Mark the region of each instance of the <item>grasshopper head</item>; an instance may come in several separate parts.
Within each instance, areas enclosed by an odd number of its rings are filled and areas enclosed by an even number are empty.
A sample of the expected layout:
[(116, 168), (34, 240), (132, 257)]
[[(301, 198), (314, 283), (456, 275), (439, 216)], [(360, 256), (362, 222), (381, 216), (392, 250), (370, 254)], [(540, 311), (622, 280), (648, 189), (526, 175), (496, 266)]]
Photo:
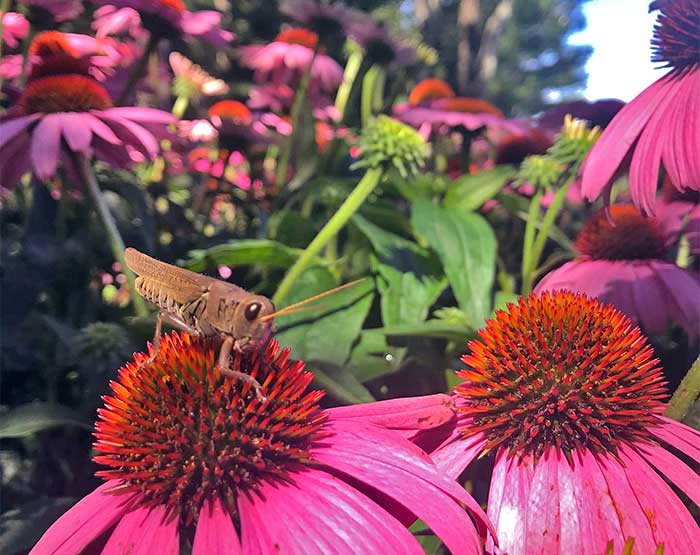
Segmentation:
[(232, 323), (233, 325), (230, 332), (238, 343), (246, 345), (247, 349), (258, 347), (265, 343), (272, 332), (273, 322), (273, 318), (264, 318), (275, 312), (274, 304), (267, 298), (259, 295), (250, 295), (243, 301), (236, 308)]

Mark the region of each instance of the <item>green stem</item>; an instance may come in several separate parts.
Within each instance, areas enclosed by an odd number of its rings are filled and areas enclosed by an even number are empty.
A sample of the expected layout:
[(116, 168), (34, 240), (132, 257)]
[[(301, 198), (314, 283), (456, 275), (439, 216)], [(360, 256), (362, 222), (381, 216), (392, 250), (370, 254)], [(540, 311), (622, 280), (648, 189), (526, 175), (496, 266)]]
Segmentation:
[(28, 76), (27, 72), (29, 60), (29, 48), (36, 34), (34, 27), (30, 25), (28, 33), (24, 40), (22, 51), (22, 64), (21, 73), (19, 77), (19, 84), (20, 88), (24, 88)]
[(289, 270), (280, 284), (273, 298), (273, 302), (277, 305), (287, 296), (298, 278), (311, 263), (319, 252), (332, 238), (336, 236), (358, 209), (380, 181), (383, 175), (383, 168), (369, 168), (355, 188), (327, 223), (312, 241)]
[(685, 417), (693, 404), (700, 396), (700, 356), (693, 364), (673, 395), (665, 414), (668, 417), (681, 422)]
[(292, 130), (290, 136), (283, 142), (279, 159), (275, 174), (278, 189), (285, 185), (287, 176), (288, 169), (295, 138), (299, 131), (299, 118), (306, 99), (308, 89), (310, 84), (313, 65), (317, 56), (319, 45), (315, 47), (310, 64), (306, 67), (293, 101), (290, 116)]
[(363, 79), (361, 103), (361, 119), (362, 127), (366, 127), (374, 112), (381, 108), (381, 103), (383, 99), (383, 95), (386, 73), (384, 67), (376, 63), (368, 70)]
[(152, 33), (149, 37), (147, 44), (140, 58), (134, 66), (132, 71), (124, 88), (117, 99), (115, 104), (119, 106), (123, 105), (130, 94), (136, 85), (143, 76), (147, 67), (149, 58), (156, 48), (159, 41), (159, 37)]
[(125, 246), (116, 224), (97, 182), (95, 175), (88, 157), (81, 154), (76, 154), (76, 166), (81, 179), (90, 193), (96, 206), (108, 237), (111, 249), (115, 258), (119, 263), (122, 271), (127, 276), (127, 283), (136, 314), (140, 317), (147, 317), (149, 313), (143, 299), (136, 290), (134, 281), (135, 277), (126, 264), (124, 257)]
[(541, 190), (538, 189), (531, 199), (526, 222), (523, 245), (523, 252), (521, 266), (522, 290), (523, 296), (527, 295), (525, 288), (528, 278), (530, 269), (532, 266), (532, 252), (539, 215), (541, 199), (543, 194)]
[(364, 56), (364, 52), (360, 48), (349, 55), (344, 72), (343, 80), (338, 90), (335, 101), (335, 108), (340, 115), (339, 120), (344, 122), (345, 114), (353, 85), (361, 67)]
[(172, 111), (173, 115), (180, 119), (183, 117), (186, 110), (189, 104), (189, 98), (185, 96), (178, 96), (175, 101), (173, 105)]

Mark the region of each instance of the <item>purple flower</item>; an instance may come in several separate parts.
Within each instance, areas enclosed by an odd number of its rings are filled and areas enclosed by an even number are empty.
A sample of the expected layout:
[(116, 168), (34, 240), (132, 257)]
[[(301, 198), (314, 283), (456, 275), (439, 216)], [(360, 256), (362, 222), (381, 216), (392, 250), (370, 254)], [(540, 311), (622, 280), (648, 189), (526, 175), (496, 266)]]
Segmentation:
[(0, 15), (2, 19), (2, 34), (1, 38), (4, 43), (11, 48), (16, 48), (19, 44), (19, 40), (20, 40), (26, 37), (29, 30), (29, 23), (22, 14), (14, 12), (8, 12), (4, 13), (0, 12)]
[(82, 0), (20, 0), (19, 3), (24, 4), (29, 7), (29, 18), (33, 23), (37, 24), (41, 27), (48, 27), (55, 22), (60, 22), (69, 21), (74, 19), (83, 12)]
[(608, 201), (613, 178), (629, 161), (630, 193), (635, 204), (645, 213), (653, 214), (657, 187), (662, 166), (674, 186), (680, 191), (689, 190), (700, 191), (700, 145), (700, 53), (698, 38), (700, 26), (700, 3), (696, 0), (676, 0), (652, 3), (651, 9), (660, 9), (652, 41), (654, 50), (653, 61), (662, 62), (672, 70), (650, 86), (617, 113), (587, 157), (582, 167), (582, 193), (591, 201), (603, 194)]
[(649, 334), (664, 334), (670, 321), (682, 327), (691, 338), (700, 337), (700, 281), (697, 276), (663, 259), (670, 248), (677, 241), (684, 218), (694, 207), (691, 203), (681, 202), (665, 203), (657, 202), (657, 218), (645, 217), (632, 205), (617, 205), (610, 207), (609, 217), (602, 211), (588, 221), (577, 238), (576, 245), (580, 257), (547, 274), (536, 286), (535, 292), (565, 289), (583, 293), (615, 306)]

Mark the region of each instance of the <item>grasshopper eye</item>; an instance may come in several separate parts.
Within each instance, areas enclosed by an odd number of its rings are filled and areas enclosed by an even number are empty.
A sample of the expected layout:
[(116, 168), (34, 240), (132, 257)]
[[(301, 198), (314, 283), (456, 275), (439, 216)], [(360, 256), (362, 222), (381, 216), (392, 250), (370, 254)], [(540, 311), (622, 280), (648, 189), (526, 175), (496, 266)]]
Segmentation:
[(246, 306), (244, 313), (245, 318), (249, 321), (252, 321), (256, 319), (262, 307), (261, 303), (257, 302), (253, 302)]

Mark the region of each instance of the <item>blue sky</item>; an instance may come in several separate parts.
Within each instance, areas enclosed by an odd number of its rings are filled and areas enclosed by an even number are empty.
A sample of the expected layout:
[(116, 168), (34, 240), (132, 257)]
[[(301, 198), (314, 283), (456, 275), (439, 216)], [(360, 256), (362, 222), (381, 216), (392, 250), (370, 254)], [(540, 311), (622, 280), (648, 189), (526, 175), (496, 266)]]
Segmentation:
[(589, 75), (587, 87), (584, 92), (585, 97), (590, 100), (605, 98), (616, 98), (629, 101), (646, 87), (664, 74), (664, 70), (656, 70), (650, 60), (650, 45), (655, 15), (647, 13), (648, 2), (643, 0), (592, 0), (583, 5), (588, 27), (582, 32), (572, 35), (569, 42), (573, 44), (590, 44), (595, 49), (586, 66)]

